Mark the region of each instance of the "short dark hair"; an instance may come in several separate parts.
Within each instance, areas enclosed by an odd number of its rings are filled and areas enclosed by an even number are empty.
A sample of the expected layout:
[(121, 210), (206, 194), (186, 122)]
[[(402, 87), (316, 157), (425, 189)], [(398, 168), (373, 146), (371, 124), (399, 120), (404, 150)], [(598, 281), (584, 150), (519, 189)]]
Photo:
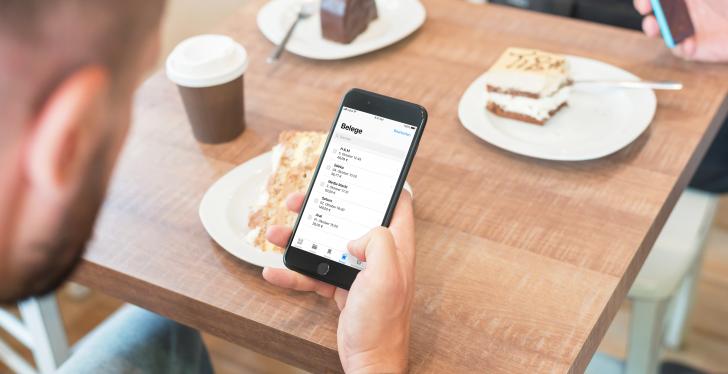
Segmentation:
[(158, 25), (164, 5), (164, 0), (0, 0), (0, 113), (8, 105), (36, 105), (42, 103), (55, 86), (69, 73), (82, 65), (99, 64), (106, 66), (114, 73), (121, 70), (132, 54), (134, 45)]

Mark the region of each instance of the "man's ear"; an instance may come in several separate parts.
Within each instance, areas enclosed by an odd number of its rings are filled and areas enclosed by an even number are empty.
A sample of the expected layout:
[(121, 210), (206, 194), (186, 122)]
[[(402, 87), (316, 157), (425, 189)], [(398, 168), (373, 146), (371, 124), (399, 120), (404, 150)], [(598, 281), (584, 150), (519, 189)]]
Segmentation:
[(97, 147), (103, 132), (103, 126), (100, 125), (104, 104), (110, 88), (109, 71), (101, 66), (87, 66), (77, 70), (62, 81), (42, 104), (39, 111), (31, 122), (32, 134), (26, 148), (27, 162), (27, 174), (31, 185), (41, 193), (55, 195), (62, 194), (80, 182), (85, 166), (94, 155), (93, 149)]

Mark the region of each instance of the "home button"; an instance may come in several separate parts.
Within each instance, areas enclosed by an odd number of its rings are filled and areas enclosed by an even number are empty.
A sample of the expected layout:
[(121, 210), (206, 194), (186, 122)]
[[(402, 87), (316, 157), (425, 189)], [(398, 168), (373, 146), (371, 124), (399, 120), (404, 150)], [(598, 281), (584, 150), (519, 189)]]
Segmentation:
[(325, 275), (329, 272), (330, 268), (329, 264), (324, 262), (321, 262), (317, 267), (317, 273), (320, 275)]

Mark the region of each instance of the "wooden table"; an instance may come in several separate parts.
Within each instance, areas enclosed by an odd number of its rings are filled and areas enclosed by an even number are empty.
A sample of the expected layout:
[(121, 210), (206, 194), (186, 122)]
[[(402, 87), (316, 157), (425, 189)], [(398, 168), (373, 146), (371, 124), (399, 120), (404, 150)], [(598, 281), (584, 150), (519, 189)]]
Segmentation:
[[(345, 61), (320, 62), (286, 54), (277, 66), (264, 63), (271, 46), (256, 28), (255, 16), (263, 1), (249, 1), (222, 30), (244, 44), (253, 60), (245, 76), (247, 131), (232, 143), (212, 147), (194, 142), (176, 89), (160, 71), (145, 83), (136, 98), (134, 126), (98, 224), (95, 237), (75, 278), (84, 284), (280, 360), (316, 372), (341, 370), (336, 350), (337, 309), (333, 303), (313, 295), (285, 291), (264, 283), (258, 268), (239, 261), (216, 245), (205, 232), (196, 213), (204, 191), (231, 168), (271, 148), (282, 129), (327, 130), (343, 93), (353, 86), (421, 103), (431, 116), (409, 178), (416, 192), (417, 242), (417, 283), (412, 331), (411, 366), (414, 372), (579, 372), (586, 367), (682, 189), (686, 185), (728, 109), (728, 68), (684, 62), (672, 57), (659, 40), (646, 39), (640, 33), (495, 6), (472, 5), (463, 1), (424, 0), (429, 16), (422, 29), (402, 42), (378, 52)], [(508, 46), (532, 47), (595, 58), (626, 69), (647, 79), (684, 81), (685, 89), (679, 92), (658, 92), (658, 111), (650, 129), (632, 145), (614, 155), (592, 162), (566, 163), (540, 161), (504, 152), (472, 136), (458, 122), (456, 110), (461, 93)]]

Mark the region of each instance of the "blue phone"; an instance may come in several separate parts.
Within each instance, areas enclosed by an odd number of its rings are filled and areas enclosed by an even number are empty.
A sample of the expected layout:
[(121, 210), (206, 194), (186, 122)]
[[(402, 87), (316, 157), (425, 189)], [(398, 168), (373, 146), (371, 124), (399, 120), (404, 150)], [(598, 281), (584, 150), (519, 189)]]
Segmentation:
[(683, 41), (694, 34), (694, 29), (685, 0), (651, 0), (651, 4), (663, 39), (669, 48), (674, 48)]

